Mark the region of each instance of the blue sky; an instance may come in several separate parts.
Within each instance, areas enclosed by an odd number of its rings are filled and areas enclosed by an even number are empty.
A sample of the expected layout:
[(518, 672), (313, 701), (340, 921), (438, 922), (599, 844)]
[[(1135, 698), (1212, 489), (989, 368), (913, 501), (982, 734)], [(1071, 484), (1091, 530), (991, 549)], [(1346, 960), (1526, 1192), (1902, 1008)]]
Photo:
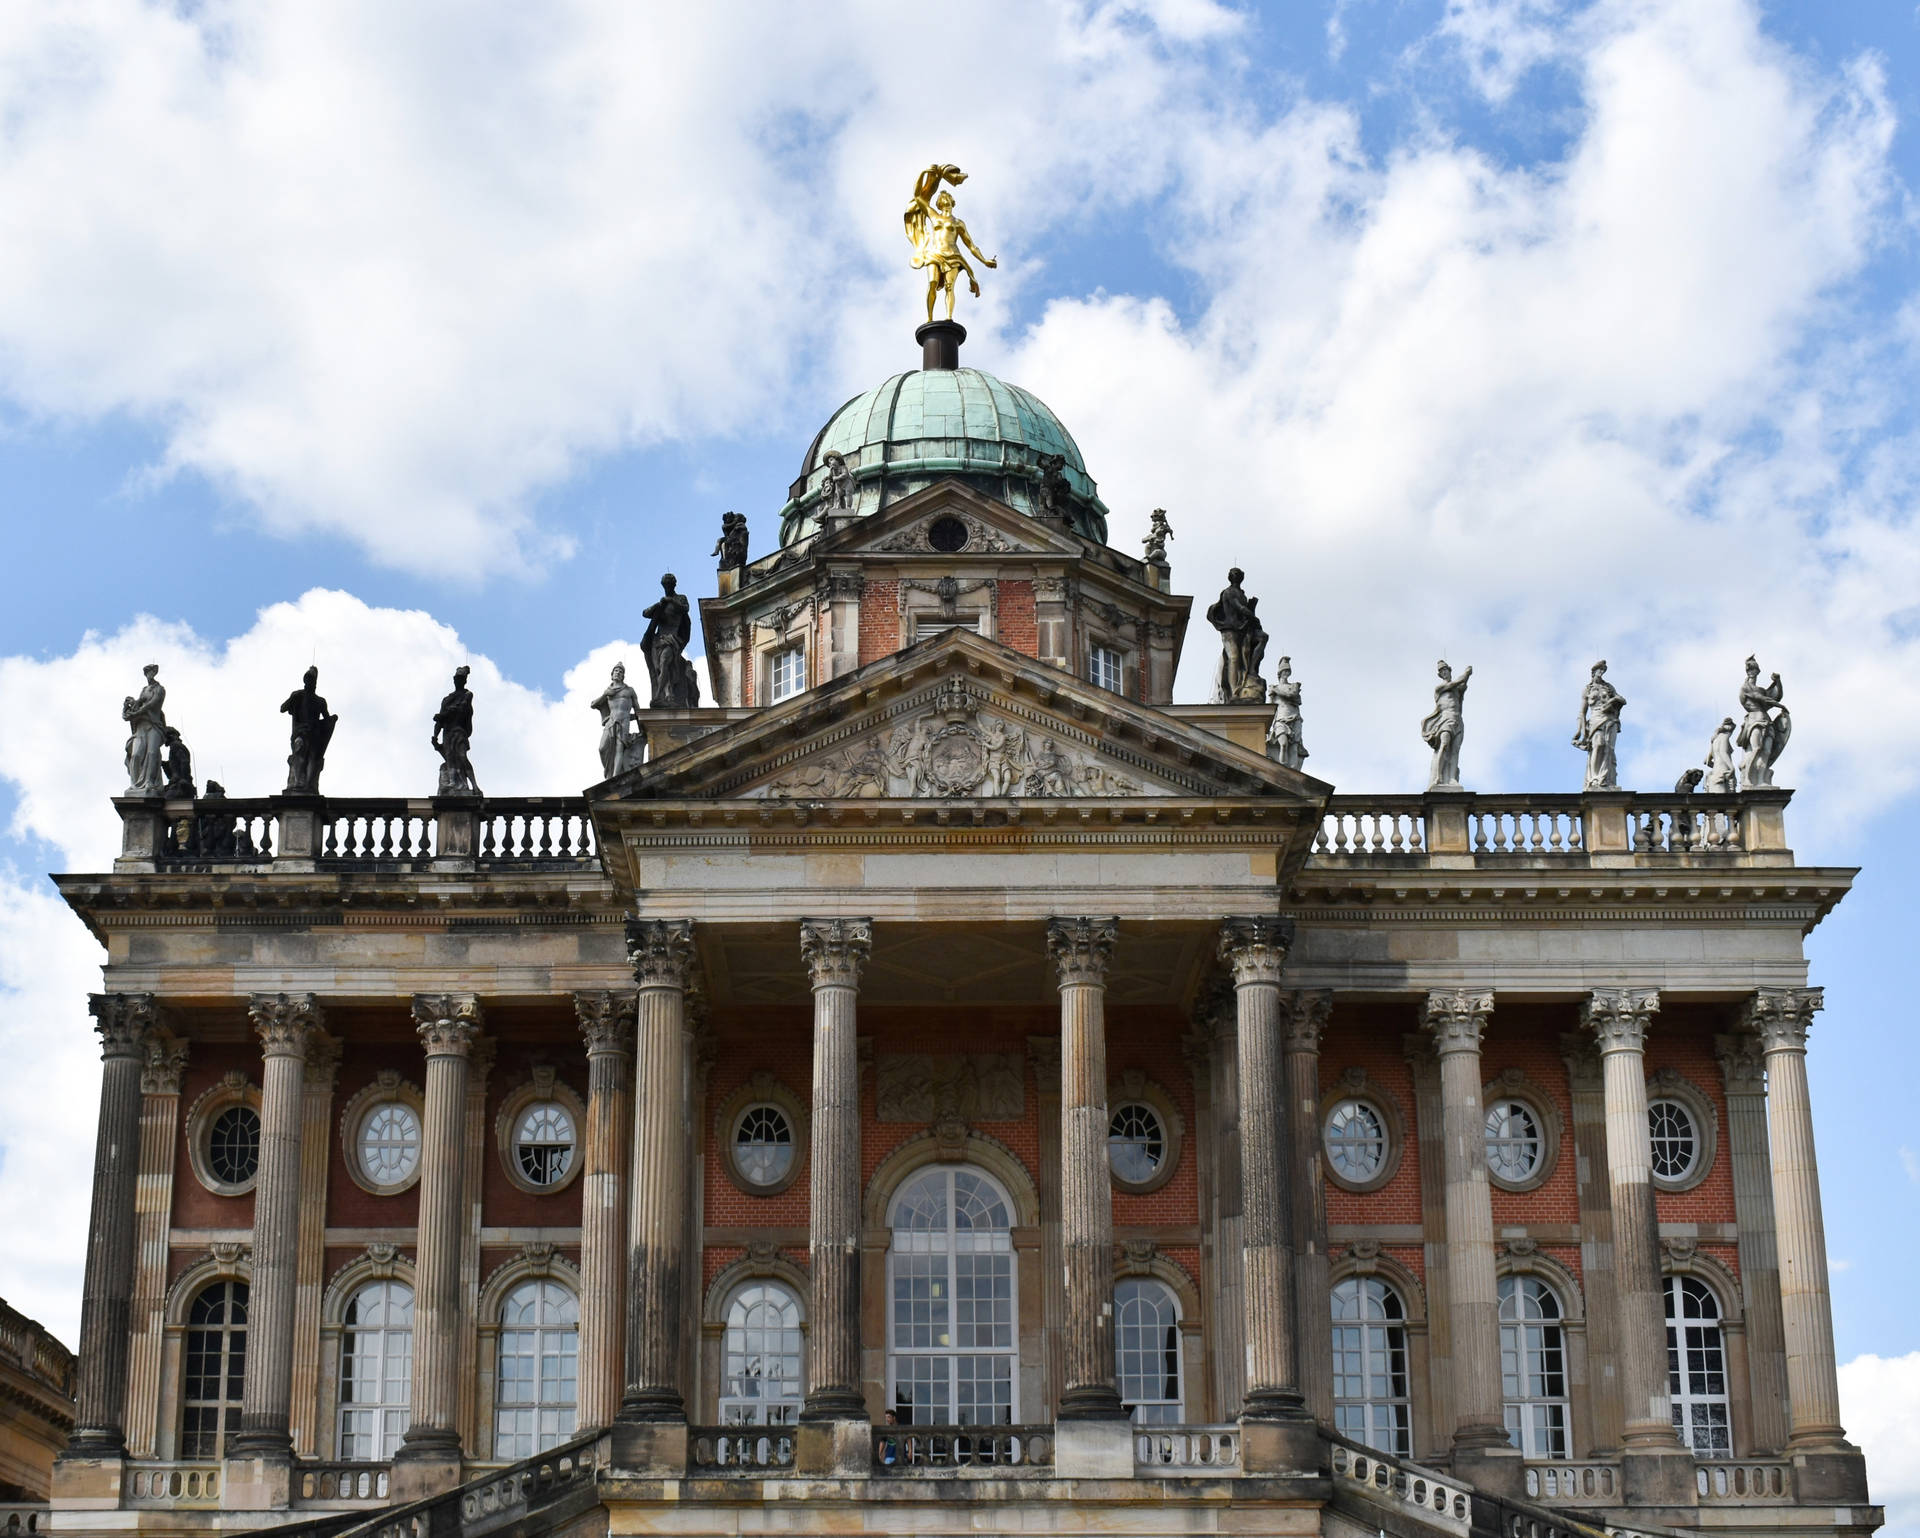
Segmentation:
[[(1906, 953), (1920, 852), (1920, 548), (1913, 529), (1920, 21), (1912, 4), (1502, 0), (994, 5), (923, 17), (894, 6), (519, 9), (345, 4), (295, 15), (105, 1), (10, 7), (0, 21), (0, 485), (10, 580), (0, 642), (0, 1032), (11, 1060), (41, 1065), (0, 1095), (0, 1223), (54, 1202), (49, 1254), (0, 1256), (0, 1294), (73, 1335), (95, 1068), (84, 1032), (89, 955), (37, 873), (98, 864), (111, 853), (119, 699), (157, 655), (198, 762), (238, 793), (268, 789), (281, 748), (272, 705), (311, 657), (345, 720), (330, 776), (340, 792), (426, 788), (425, 708), (455, 661), (474, 659), (482, 782), (501, 790), (575, 789), (592, 777), (592, 687), (633, 639), (662, 570), (704, 591), (720, 511), (745, 511), (759, 551), (811, 433), (840, 401), (913, 361), (914, 286), (897, 217), (915, 169), (936, 158), (967, 166), (962, 210), (1001, 265), (968, 313), (967, 361), (1031, 386), (1069, 423), (1130, 547), (1156, 505), (1172, 510), (1176, 581), (1202, 593), (1239, 560), (1305, 686), (1310, 767), (1349, 791), (1417, 789), (1433, 656), (1475, 664), (1466, 775), (1479, 788), (1576, 789), (1567, 729), (1587, 663), (1603, 653), (1631, 703), (1621, 755), (1628, 783), (1662, 789), (1702, 751), (1751, 650), (1785, 675), (1798, 731), (1781, 769), (1802, 861), (1865, 867), (1855, 893), (1809, 944), (1828, 1002), (1812, 1055), (1841, 1357), (1899, 1359), (1848, 1378), (1854, 1421), (1920, 1421), (1920, 1326), (1901, 1285), (1920, 1259), (1920, 1166)], [(1204, 639), (1181, 683), (1203, 691)]]

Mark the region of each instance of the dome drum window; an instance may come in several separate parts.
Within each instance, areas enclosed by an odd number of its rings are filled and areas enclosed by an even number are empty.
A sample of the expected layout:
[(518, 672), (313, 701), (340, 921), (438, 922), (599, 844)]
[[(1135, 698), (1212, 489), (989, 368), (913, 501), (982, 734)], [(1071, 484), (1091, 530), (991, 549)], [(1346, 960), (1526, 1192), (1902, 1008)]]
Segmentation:
[(562, 1190), (578, 1176), (584, 1157), (580, 1144), (585, 1123), (585, 1106), (577, 1094), (548, 1065), (533, 1068), (528, 1080), (505, 1098), (496, 1119), (496, 1139), (507, 1175), (516, 1187), (531, 1194), (544, 1195)]
[(240, 1196), (252, 1190), (258, 1173), (261, 1128), (259, 1093), (243, 1073), (231, 1071), (194, 1103), (186, 1118), (189, 1159), (196, 1176), (207, 1189), (222, 1196)]
[(1506, 1070), (1484, 1088), (1486, 1162), (1490, 1181), (1495, 1187), (1510, 1191), (1531, 1191), (1545, 1182), (1556, 1168), (1561, 1121), (1552, 1101), (1516, 1070)]
[(1169, 1180), (1178, 1164), (1184, 1127), (1179, 1112), (1165, 1090), (1138, 1069), (1128, 1069), (1109, 1088), (1108, 1158), (1114, 1188), (1122, 1192), (1141, 1195), (1158, 1189)]
[(1351, 1192), (1366, 1193), (1382, 1189), (1397, 1173), (1404, 1144), (1404, 1128), (1396, 1099), (1371, 1082), (1363, 1069), (1345, 1069), (1338, 1084), (1321, 1102), (1322, 1149), (1325, 1176), (1332, 1185)]
[(804, 1170), (808, 1122), (800, 1099), (772, 1074), (761, 1070), (723, 1099), (715, 1115), (714, 1132), (725, 1173), (736, 1188), (755, 1196), (773, 1196), (788, 1189)]
[(394, 1071), (384, 1070), (374, 1081), (348, 1100), (342, 1112), (341, 1127), (344, 1160), (350, 1177), (363, 1189), (375, 1195), (394, 1195), (411, 1188), (419, 1178), (424, 1132), (424, 1105), (420, 1091)]

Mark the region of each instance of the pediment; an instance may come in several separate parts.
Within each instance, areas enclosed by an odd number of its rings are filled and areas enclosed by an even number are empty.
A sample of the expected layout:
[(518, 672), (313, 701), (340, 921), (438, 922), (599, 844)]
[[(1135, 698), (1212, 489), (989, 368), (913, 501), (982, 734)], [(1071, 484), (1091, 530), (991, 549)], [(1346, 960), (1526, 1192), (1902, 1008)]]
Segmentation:
[(1319, 803), (1331, 788), (1158, 710), (1131, 702), (964, 629), (938, 635), (800, 697), (735, 722), (634, 772), (611, 788), (612, 799), (703, 798), (793, 802), (886, 800), (1033, 800), (1263, 796), (1299, 804)]
[[(807, 554), (840, 558), (870, 554), (904, 555), (1009, 554), (1083, 556), (1084, 545), (1063, 529), (1049, 526), (985, 495), (955, 478), (925, 488), (876, 513), (817, 537)], [(954, 543), (949, 519), (966, 532), (964, 542)], [(938, 536), (934, 526), (943, 525)]]

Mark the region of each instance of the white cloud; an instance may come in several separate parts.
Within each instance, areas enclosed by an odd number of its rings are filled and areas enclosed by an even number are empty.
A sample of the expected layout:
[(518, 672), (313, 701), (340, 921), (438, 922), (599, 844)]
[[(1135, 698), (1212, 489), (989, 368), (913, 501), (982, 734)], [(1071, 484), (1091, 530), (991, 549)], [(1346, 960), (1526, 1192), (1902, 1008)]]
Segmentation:
[(1886, 1507), (1887, 1523), (1880, 1531), (1882, 1538), (1913, 1538), (1920, 1533), (1920, 1351), (1892, 1358), (1863, 1354), (1839, 1368), (1842, 1416), (1850, 1439), (1861, 1447), (1867, 1461), (1869, 1488), (1874, 1500)]
[(1898, 1151), (1902, 1167), (1910, 1181), (1920, 1184), (1920, 1155), (1910, 1148), (1903, 1145)]

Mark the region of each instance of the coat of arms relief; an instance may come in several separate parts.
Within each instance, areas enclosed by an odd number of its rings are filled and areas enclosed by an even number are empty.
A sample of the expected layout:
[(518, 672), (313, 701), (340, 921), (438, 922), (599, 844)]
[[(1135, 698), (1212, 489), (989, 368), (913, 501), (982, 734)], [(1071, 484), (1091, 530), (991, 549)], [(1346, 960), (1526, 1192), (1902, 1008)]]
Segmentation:
[(1066, 747), (1042, 730), (985, 708), (961, 682), (953, 680), (944, 687), (931, 708), (846, 747), (810, 759), (749, 794), (768, 797), (835, 799), (900, 798), (904, 799), (1102, 797), (1170, 794), (1163, 788), (1117, 772), (1092, 754)]

